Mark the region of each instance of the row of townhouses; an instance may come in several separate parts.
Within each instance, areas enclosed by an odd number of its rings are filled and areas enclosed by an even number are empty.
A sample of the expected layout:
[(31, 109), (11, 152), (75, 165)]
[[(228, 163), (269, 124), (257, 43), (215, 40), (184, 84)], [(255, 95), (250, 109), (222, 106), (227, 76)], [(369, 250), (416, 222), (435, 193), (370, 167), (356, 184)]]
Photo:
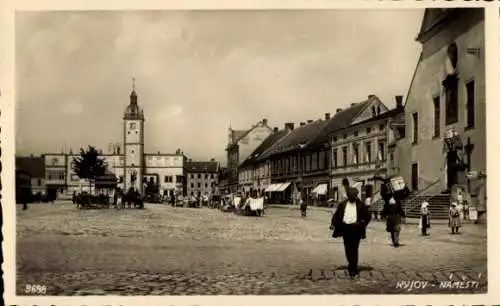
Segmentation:
[(342, 179), (347, 178), (352, 182), (362, 182), (366, 193), (375, 193), (379, 189), (371, 179), (375, 176), (401, 176), (413, 192), (430, 194), (449, 193), (452, 186), (456, 184), (467, 185), (472, 195), (478, 196), (475, 191), (485, 187), (486, 165), (484, 11), (479, 9), (434, 9), (426, 9), (417, 39), (422, 48), (406, 97), (399, 95), (395, 97), (395, 108), (390, 108), (375, 95), (369, 95), (367, 99), (336, 110), (334, 114), (326, 113), (323, 119), (300, 122), (297, 127), (294, 123), (285, 123), (283, 129), (271, 128), (266, 118), (247, 130), (234, 130), (230, 127), (227, 151), (227, 169), (222, 173), (224, 180), (221, 188), (228, 192), (254, 192), (277, 194), (277, 201), (290, 201), (290, 195), (299, 190), (307, 195), (313, 194), (337, 200)]

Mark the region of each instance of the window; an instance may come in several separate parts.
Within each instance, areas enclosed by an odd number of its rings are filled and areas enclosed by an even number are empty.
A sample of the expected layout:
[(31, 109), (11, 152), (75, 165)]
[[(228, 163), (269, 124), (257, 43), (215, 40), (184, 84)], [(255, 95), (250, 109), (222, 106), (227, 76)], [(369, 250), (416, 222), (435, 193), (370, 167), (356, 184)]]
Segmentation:
[(367, 142), (366, 144), (365, 142), (365, 157), (364, 162), (369, 163), (370, 163), (372, 159), (371, 158), (371, 143)]
[(122, 174), (119, 178), (119, 182), (122, 183), (123, 183), (124, 177)]
[(311, 159), (310, 155), (307, 155), (306, 158), (306, 162), (305, 169), (306, 171), (310, 170), (311, 160)]
[(208, 183), (205, 183), (205, 188), (208, 188)]
[(354, 137), (357, 137), (358, 135), (358, 130), (355, 130), (354, 133)]
[(338, 138), (337, 140), (337, 136), (334, 136), (333, 138), (333, 142), (337, 142)]
[(173, 177), (171, 176), (165, 176), (164, 178), (164, 182), (167, 183), (172, 183)]
[(324, 153), (324, 168), (322, 169), (328, 168), (330, 167), (329, 160), (329, 153), (330, 152), (326, 151)]
[(209, 177), (209, 175), (207, 174), (205, 174), (205, 179), (208, 179)]
[(366, 128), (366, 134), (370, 134), (371, 132), (371, 127), (367, 127), (369, 128)]
[(412, 144), (417, 144), (418, 142), (419, 135), (418, 134), (419, 129), (418, 122), (418, 113), (413, 113), (412, 116), (412, 125), (413, 129), (412, 140)]
[(198, 188), (201, 188), (201, 183), (198, 183)]
[(311, 159), (312, 159), (311, 162), (311, 170), (316, 170), (318, 165), (317, 164), (317, 153), (313, 153)]
[(470, 128), (474, 127), (475, 123), (475, 81), (472, 80), (466, 84), (467, 99), (466, 106), (467, 115), (466, 120), (467, 120), (466, 127)]
[(347, 147), (344, 147), (342, 148), (343, 166), (347, 166)]
[(446, 110), (445, 108), (446, 116), (445, 122), (447, 126), (448, 125), (458, 122), (458, 77), (455, 75), (449, 75), (443, 83), (445, 88), (446, 98)]
[(183, 176), (181, 175), (177, 175), (176, 178), (176, 183), (182, 183), (183, 181)]
[(383, 141), (379, 141), (378, 144), (378, 155), (377, 157), (378, 161), (382, 161), (386, 160), (385, 151), (385, 142)]
[(378, 106), (377, 107), (377, 115), (380, 115), (381, 111), (380, 105)]
[(201, 179), (202, 177), (202, 175), (200, 174), (198, 174), (198, 179)]
[(379, 126), (379, 130), (382, 131), (386, 130), (385, 129), (385, 124), (380, 124)]
[(434, 107), (434, 138), (436, 138), (440, 137), (441, 132), (440, 131), (440, 113), (441, 115), (440, 106), (440, 97), (438, 96), (433, 99)]
[(194, 183), (191, 183), (191, 188), (194, 188)]
[(355, 165), (357, 165), (359, 161), (359, 145), (357, 144), (353, 144), (353, 159), (352, 163)]
[(347, 138), (347, 134), (345, 132), (343, 135), (343, 139), (346, 139)]
[(411, 186), (412, 190), (418, 190), (418, 163), (414, 163), (413, 165), (412, 163), (411, 174)]
[(334, 149), (333, 154), (333, 168), (337, 168), (338, 166), (338, 150), (336, 149)]
[(375, 117), (376, 115), (376, 110), (375, 106), (372, 106), (372, 117)]
[(210, 175), (211, 179), (214, 179), (214, 174), (213, 173)]

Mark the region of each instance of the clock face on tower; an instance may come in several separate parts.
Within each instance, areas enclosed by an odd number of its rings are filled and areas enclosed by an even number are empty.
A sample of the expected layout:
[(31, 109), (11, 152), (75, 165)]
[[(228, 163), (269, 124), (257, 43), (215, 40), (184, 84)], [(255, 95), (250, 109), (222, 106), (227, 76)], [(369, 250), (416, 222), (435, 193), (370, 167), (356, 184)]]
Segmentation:
[(129, 130), (135, 130), (136, 128), (136, 123), (135, 122), (131, 122), (130, 124), (129, 122)]

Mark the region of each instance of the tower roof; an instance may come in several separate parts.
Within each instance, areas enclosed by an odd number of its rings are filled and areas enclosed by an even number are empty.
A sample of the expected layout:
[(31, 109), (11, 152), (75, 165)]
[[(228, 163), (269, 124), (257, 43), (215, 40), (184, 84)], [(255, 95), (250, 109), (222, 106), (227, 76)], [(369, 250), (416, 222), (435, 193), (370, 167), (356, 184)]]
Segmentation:
[(132, 81), (132, 91), (130, 95), (130, 101), (128, 106), (126, 107), (124, 115), (124, 119), (137, 120), (144, 120), (144, 118), (143, 111), (139, 108), (138, 103), (138, 98), (137, 94), (135, 90), (135, 77)]

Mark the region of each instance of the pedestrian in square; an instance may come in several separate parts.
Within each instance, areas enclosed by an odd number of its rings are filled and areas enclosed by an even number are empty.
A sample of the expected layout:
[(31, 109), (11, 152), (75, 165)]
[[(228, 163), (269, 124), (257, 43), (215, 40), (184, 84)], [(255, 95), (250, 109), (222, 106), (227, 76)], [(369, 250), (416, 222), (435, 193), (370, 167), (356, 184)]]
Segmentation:
[(460, 213), (457, 207), (457, 203), (456, 202), (452, 202), (449, 213), (449, 226), (451, 229), (451, 234), (459, 234), (459, 229), (461, 225)]
[(301, 216), (304, 217), (306, 217), (307, 211), (307, 202), (303, 200), (303, 197), (301, 196), (299, 196), (299, 203), (301, 212)]
[(425, 236), (429, 235), (427, 231), (430, 227), (430, 211), (428, 207), (429, 205), (428, 201), (424, 201), (421, 206), (420, 215), (421, 215), (419, 225), (420, 226), (422, 235)]
[(405, 215), (401, 205), (394, 197), (391, 197), (386, 205), (385, 203), (382, 214), (386, 221), (386, 231), (390, 233), (392, 243), (395, 248), (400, 246), (399, 242), (399, 238), (401, 229), (401, 225), (402, 219)]
[(342, 237), (346, 256), (348, 263), (348, 272), (351, 277), (355, 277), (359, 275), (358, 265), (360, 241), (366, 238), (366, 228), (372, 218), (367, 208), (358, 197), (358, 190), (354, 188), (349, 188), (347, 191), (347, 199), (341, 202), (332, 217), (330, 228), (333, 232), (332, 237), (335, 238)]

